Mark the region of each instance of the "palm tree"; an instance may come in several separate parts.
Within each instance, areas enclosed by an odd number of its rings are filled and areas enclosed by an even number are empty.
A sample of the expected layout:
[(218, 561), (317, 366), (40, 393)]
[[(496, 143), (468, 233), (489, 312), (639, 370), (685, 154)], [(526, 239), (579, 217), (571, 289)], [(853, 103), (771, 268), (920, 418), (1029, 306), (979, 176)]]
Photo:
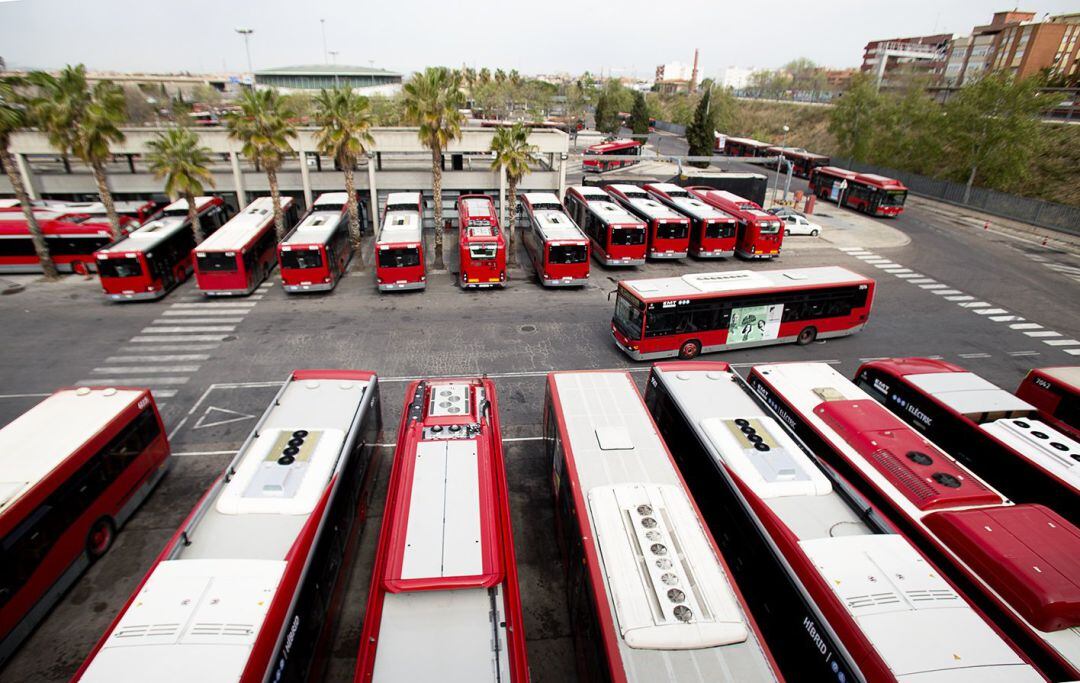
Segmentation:
[(262, 90), (249, 89), (244, 91), (237, 103), (240, 109), (227, 117), (227, 125), (230, 137), (242, 143), (242, 154), (265, 170), (269, 183), (274, 212), (275, 226), (279, 241), (285, 237), (284, 217), (281, 205), (277, 174), (286, 156), (293, 152), (288, 139), (296, 137), (296, 129), (291, 120), (295, 117), (292, 106), (273, 89)]
[(18, 89), (26, 83), (20, 79), (9, 77), (0, 79), (0, 164), (4, 167), (14, 192), (19, 201), (29, 229), (32, 244), (41, 264), (45, 277), (50, 280), (58, 279), (58, 273), (53, 262), (43, 235), (34, 215), (30, 200), (15, 164), (15, 160), (10, 151), (10, 139), (13, 132), (30, 125), (30, 116), (24, 99)]
[(126, 121), (126, 99), (122, 89), (110, 81), (100, 81), (91, 89), (87, 82), (85, 65), (67, 66), (57, 77), (43, 72), (33, 72), (29, 80), (40, 89), (40, 95), (33, 102), (34, 119), (48, 136), (50, 143), (64, 154), (70, 153), (91, 167), (103, 203), (115, 238), (121, 236), (119, 220), (108, 185), (105, 165), (110, 156), (110, 144), (125, 140), (119, 127)]
[(460, 136), (463, 119), (460, 109), (464, 104), (464, 97), (460, 89), (460, 83), (446, 67), (429, 67), (423, 72), (414, 74), (404, 86), (406, 117), (411, 123), (419, 126), (418, 136), (423, 145), (432, 151), (432, 172), (435, 215), (435, 269), (444, 269), (443, 252), (442, 192), (442, 154), (448, 143)]
[(375, 142), (370, 132), (372, 125), (372, 117), (368, 99), (355, 93), (350, 88), (340, 88), (332, 91), (322, 90), (316, 100), (315, 122), (319, 129), (316, 135), (317, 146), (320, 153), (334, 158), (343, 172), (348, 200), (349, 231), (354, 253), (359, 261), (359, 268), (363, 269), (363, 256), (361, 250), (361, 233), (354, 179), (354, 169), (361, 155), (365, 155)]
[(198, 135), (189, 129), (174, 126), (147, 143), (150, 150), (149, 167), (157, 179), (165, 179), (165, 191), (172, 200), (182, 198), (187, 202), (188, 214), (197, 243), (205, 239), (200, 222), (195, 198), (205, 192), (204, 185), (214, 186), (214, 179), (209, 169), (211, 150), (200, 145)]
[(494, 154), (492, 169), (504, 169), (509, 187), (509, 238), (507, 246), (510, 265), (517, 265), (515, 236), (516, 230), (516, 218), (517, 186), (520, 179), (530, 171), (529, 162), (539, 148), (528, 143), (529, 130), (522, 124), (518, 122), (509, 127), (500, 127), (493, 137), (490, 149)]

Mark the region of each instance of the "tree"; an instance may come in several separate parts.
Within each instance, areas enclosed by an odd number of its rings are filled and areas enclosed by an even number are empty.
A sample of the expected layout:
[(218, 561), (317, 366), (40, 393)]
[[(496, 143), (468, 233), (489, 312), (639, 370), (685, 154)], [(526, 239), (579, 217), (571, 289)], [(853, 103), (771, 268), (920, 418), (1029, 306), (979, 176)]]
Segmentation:
[(273, 206), (276, 232), (279, 241), (285, 237), (284, 217), (281, 205), (277, 174), (286, 156), (293, 152), (288, 138), (296, 138), (296, 130), (291, 120), (295, 114), (288, 102), (274, 90), (246, 89), (236, 103), (240, 109), (230, 113), (226, 119), (229, 137), (241, 142), (243, 154), (262, 168), (267, 175)]
[(859, 161), (867, 161), (870, 152), (875, 128), (875, 121), (881, 102), (873, 77), (862, 72), (853, 75), (849, 87), (837, 101), (830, 114), (829, 130), (836, 138), (841, 155)]
[(494, 135), (490, 148), (494, 155), (492, 168), (505, 170), (509, 192), (509, 237), (507, 245), (510, 265), (517, 265), (515, 234), (516, 230), (517, 187), (520, 179), (530, 172), (529, 162), (534, 158), (538, 148), (528, 142), (529, 130), (520, 123), (514, 123), (511, 127), (500, 127)]
[(942, 107), (932, 100), (926, 92), (926, 80), (915, 80), (905, 86), (904, 90), (896, 95), (886, 94), (881, 97), (874, 119), (875, 128), (868, 160), (878, 164), (900, 168), (916, 172), (933, 174), (939, 171), (942, 158), (942, 140), (947, 136), (942, 127), (945, 121)]
[(617, 133), (619, 126), (618, 113), (606, 92), (601, 92), (597, 100), (594, 117), (596, 130), (612, 134)]
[(188, 216), (197, 243), (205, 239), (199, 217), (195, 198), (205, 193), (204, 185), (214, 186), (214, 180), (209, 168), (212, 151), (208, 148), (200, 145), (199, 138), (195, 132), (181, 127), (172, 127), (147, 143), (150, 153), (148, 159), (150, 169), (158, 180), (165, 179), (165, 191), (172, 201), (182, 197), (187, 203)]
[(649, 131), (649, 120), (650, 116), (648, 106), (644, 94), (638, 91), (635, 95), (634, 101), (629, 122), (629, 126), (635, 135), (647, 135)]
[(442, 174), (442, 155), (448, 144), (460, 136), (463, 117), (460, 111), (464, 104), (464, 97), (460, 89), (460, 82), (444, 67), (427, 67), (425, 71), (414, 74), (403, 87), (405, 103), (406, 119), (419, 127), (418, 136), (423, 145), (429, 148), (432, 154), (432, 180), (434, 200), (435, 235), (435, 269), (445, 269), (443, 257)]
[[(711, 156), (715, 145), (715, 115), (712, 109), (713, 87), (704, 87), (696, 109), (692, 123), (686, 128), (686, 136), (690, 156)], [(695, 166), (707, 167), (709, 162), (694, 162)]]
[(39, 225), (36, 220), (28, 195), (10, 148), (11, 135), (32, 123), (26, 100), (19, 90), (26, 84), (22, 79), (9, 77), (0, 79), (0, 164), (4, 167), (13, 190), (21, 206), (28, 228), (34, 250), (39, 259), (45, 277), (50, 280), (58, 279), (58, 273)]
[(41, 91), (32, 104), (34, 119), (46, 134), (51, 144), (65, 154), (71, 153), (91, 168), (115, 238), (121, 237), (119, 220), (108, 185), (105, 165), (111, 155), (110, 143), (124, 141), (124, 136), (119, 127), (126, 120), (125, 97), (122, 89), (110, 81), (100, 81), (91, 89), (87, 82), (85, 65), (66, 66), (58, 77), (42, 72), (33, 72), (29, 80)]
[(369, 98), (369, 104), (373, 125), (378, 126), (399, 126), (403, 121), (403, 96), (399, 93), (391, 96), (379, 95), (374, 95)]
[(363, 255), (361, 249), (361, 233), (354, 178), (354, 170), (360, 157), (366, 154), (375, 143), (371, 134), (372, 118), (367, 98), (359, 95), (348, 88), (340, 88), (332, 91), (322, 90), (316, 100), (315, 122), (319, 129), (316, 134), (316, 141), (320, 153), (333, 157), (343, 172), (348, 200), (349, 230), (354, 252), (359, 261), (359, 268), (363, 269)]

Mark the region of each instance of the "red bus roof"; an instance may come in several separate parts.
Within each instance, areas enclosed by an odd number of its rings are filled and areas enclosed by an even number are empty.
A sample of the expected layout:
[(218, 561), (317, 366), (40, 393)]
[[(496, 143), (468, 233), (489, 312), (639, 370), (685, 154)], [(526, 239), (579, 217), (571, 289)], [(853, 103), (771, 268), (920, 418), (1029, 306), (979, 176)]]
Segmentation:
[[(86, 215), (66, 214), (48, 211), (34, 211), (34, 215), (44, 235), (111, 235), (111, 225), (105, 220), (100, 217), (93, 217)], [(28, 235), (29, 231), (25, 217), (21, 212), (1, 212), (0, 217), (0, 235)]]
[(619, 281), (619, 286), (634, 294), (646, 303), (681, 298), (707, 298), (723, 295), (736, 295), (767, 291), (797, 290), (848, 285), (873, 285), (873, 280), (842, 267), (834, 266), (795, 269), (760, 271), (740, 270), (709, 273), (697, 273), (671, 277), (625, 280)]
[[(253, 201), (243, 210), (194, 248), (196, 252), (223, 251), (239, 251), (245, 247), (268, 226), (272, 226), (274, 221), (273, 203), (271, 197), (259, 197)], [(286, 196), (281, 196), (281, 210), (286, 211), (293, 205), (293, 198)]]
[(876, 174), (857, 174), (855, 178), (856, 182), (860, 182), (877, 188), (889, 190), (906, 190), (907, 188), (900, 181)]
[(855, 180), (857, 173), (842, 168), (831, 166), (824, 166), (814, 169), (816, 173), (836, 176), (851, 181)]
[(588, 147), (587, 151), (599, 153), (603, 153), (643, 146), (642, 142), (629, 139), (620, 139), (596, 144)]

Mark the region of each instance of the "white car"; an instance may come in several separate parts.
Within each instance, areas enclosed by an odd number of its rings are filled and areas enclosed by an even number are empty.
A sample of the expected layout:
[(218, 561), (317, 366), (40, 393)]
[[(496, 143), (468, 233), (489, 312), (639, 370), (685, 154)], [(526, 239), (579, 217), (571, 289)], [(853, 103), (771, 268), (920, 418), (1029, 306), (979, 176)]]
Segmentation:
[(814, 237), (818, 236), (822, 232), (822, 227), (818, 224), (808, 221), (804, 216), (795, 214), (790, 214), (780, 217), (784, 223), (785, 235), (808, 235)]

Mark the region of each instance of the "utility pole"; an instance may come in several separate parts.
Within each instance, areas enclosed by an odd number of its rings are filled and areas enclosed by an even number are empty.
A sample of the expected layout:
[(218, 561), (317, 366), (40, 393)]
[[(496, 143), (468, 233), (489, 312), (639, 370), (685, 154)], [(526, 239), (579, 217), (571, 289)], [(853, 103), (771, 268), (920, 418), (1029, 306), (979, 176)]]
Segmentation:
[(327, 55), (327, 46), (325, 28), (325, 21), (324, 17), (319, 19), (321, 27), (322, 39), (324, 58), (324, 63), (329, 65), (330, 61)]
[(250, 37), (254, 32), (254, 30), (247, 28), (236, 28), (235, 31), (239, 34), (243, 36), (244, 40), (247, 59), (248, 71), (249, 73), (253, 74), (251, 55), (250, 50)]
[[(334, 73), (335, 85), (335, 89), (340, 88), (339, 79), (339, 74), (335, 67)], [(340, 51), (328, 51), (332, 58), (333, 63), (336, 67), (336, 58)]]
[(783, 132), (781, 148), (778, 158), (776, 170), (776, 178), (773, 199), (774, 203), (776, 200), (776, 195), (779, 194), (779, 186), (781, 166), (784, 159), (783, 150), (786, 149), (786, 136), (790, 129), (788, 125), (783, 125)]

